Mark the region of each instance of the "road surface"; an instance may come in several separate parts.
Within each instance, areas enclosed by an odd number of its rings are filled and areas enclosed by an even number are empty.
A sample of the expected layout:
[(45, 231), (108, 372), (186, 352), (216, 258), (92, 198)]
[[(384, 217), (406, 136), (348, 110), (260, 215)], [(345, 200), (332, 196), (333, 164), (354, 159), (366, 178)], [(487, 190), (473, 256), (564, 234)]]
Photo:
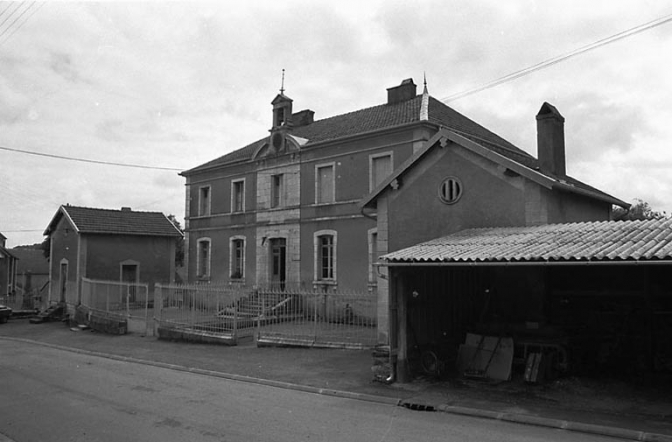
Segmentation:
[(418, 412), (395, 406), (315, 394), (183, 372), (136, 363), (119, 361), (36, 345), (0, 339), (0, 442), (9, 439), (17, 442), (40, 441), (223, 441), (227, 442), (244, 441), (377, 441), (498, 441), (613, 441), (613, 439), (564, 431), (454, 415), (438, 412)]

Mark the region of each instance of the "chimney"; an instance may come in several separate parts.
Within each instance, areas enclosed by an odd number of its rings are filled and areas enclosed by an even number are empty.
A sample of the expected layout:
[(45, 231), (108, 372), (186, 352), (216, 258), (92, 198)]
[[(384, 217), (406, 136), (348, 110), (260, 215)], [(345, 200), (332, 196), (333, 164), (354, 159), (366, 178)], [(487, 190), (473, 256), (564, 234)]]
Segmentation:
[(301, 126), (305, 126), (314, 123), (314, 111), (306, 109), (292, 114), (292, 122), (295, 127)]
[(416, 90), (417, 87), (414, 83), (412, 78), (410, 78), (402, 81), (402, 82), (399, 86), (393, 87), (387, 89), (388, 93), (388, 100), (387, 104), (393, 104), (409, 100), (415, 97), (417, 93)]
[(131, 207), (129, 207), (123, 206), (125, 207), (121, 207), (121, 211), (126, 212), (132, 212)]
[(566, 177), (565, 145), (564, 136), (564, 118), (554, 106), (544, 101), (544, 103), (536, 116), (537, 124), (537, 132), (538, 158), (541, 171), (552, 175), (558, 178), (562, 178)]

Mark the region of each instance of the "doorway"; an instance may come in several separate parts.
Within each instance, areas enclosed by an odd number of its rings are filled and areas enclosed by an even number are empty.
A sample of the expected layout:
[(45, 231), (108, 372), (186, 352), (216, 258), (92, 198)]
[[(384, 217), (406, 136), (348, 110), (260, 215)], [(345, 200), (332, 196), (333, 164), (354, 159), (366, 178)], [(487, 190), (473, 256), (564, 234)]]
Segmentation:
[(283, 290), (285, 289), (286, 277), (286, 238), (274, 238), (270, 240), (271, 274), (271, 283), (273, 287), (277, 287)]
[(66, 303), (67, 280), (68, 276), (68, 264), (67, 260), (63, 260), (60, 264), (59, 281), (59, 303)]
[(128, 302), (132, 303), (136, 301), (136, 294), (138, 279), (139, 274), (138, 268), (138, 264), (121, 264), (121, 281), (126, 289), (126, 293), (125, 294), (128, 298)]

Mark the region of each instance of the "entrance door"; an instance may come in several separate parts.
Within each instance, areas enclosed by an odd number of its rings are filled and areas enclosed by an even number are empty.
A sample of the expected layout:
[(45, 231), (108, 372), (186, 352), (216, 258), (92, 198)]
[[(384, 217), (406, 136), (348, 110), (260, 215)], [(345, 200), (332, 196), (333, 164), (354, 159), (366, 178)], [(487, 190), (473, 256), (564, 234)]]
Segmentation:
[(64, 303), (66, 302), (67, 278), (68, 278), (68, 262), (61, 262), (60, 266), (59, 283), (59, 302)]
[(271, 282), (274, 287), (278, 287), (282, 290), (285, 290), (286, 272), (286, 238), (275, 238), (270, 240), (271, 254)]
[(132, 303), (136, 301), (136, 285), (138, 281), (138, 265), (134, 264), (122, 264), (121, 271), (121, 278), (123, 283), (128, 283), (128, 285), (124, 288), (128, 290), (125, 294), (129, 297), (128, 301)]

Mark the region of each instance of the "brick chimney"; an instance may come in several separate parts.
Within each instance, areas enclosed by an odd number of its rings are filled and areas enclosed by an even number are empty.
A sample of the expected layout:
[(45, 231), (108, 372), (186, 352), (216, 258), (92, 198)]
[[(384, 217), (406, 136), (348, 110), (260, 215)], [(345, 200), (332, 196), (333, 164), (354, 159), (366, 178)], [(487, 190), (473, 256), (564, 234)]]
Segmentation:
[(393, 87), (387, 89), (388, 95), (388, 100), (387, 104), (393, 104), (409, 100), (415, 97), (417, 93), (416, 90), (417, 87), (414, 83), (412, 78), (410, 78), (402, 81), (402, 82), (399, 86)]
[(537, 132), (538, 158), (541, 171), (555, 176), (559, 178), (566, 177), (565, 145), (564, 134), (564, 118), (554, 106), (546, 102), (544, 102), (536, 117), (537, 123)]
[(292, 122), (295, 127), (304, 126), (314, 123), (314, 111), (306, 109), (292, 114)]

